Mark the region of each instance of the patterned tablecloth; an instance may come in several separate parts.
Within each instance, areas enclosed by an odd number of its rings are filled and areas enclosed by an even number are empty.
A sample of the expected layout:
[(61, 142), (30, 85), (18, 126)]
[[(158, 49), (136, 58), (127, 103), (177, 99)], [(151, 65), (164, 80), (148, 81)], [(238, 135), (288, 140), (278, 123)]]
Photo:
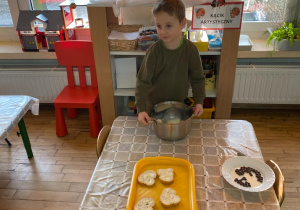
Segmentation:
[(191, 129), (188, 136), (184, 139), (179, 141), (166, 141), (159, 139), (149, 127), (145, 126), (138, 122), (136, 117), (117, 117), (114, 122), (110, 133), (100, 158), (99, 159), (80, 207), (81, 210), (94, 209), (126, 209), (126, 205), (135, 163), (139, 160), (146, 157), (167, 156), (185, 159), (194, 165), (195, 173), (197, 209), (254, 209), (275, 210), (280, 208), (273, 188), (262, 192), (248, 192), (240, 190), (232, 186), (222, 177), (221, 170), (222, 165), (227, 159), (238, 155), (236, 148), (241, 152), (246, 154), (253, 158), (264, 161), (251, 123), (239, 120), (207, 120), (193, 119)]
[(39, 100), (35, 98), (29, 96), (19, 95), (1, 95), (0, 98), (0, 142), (6, 138), (9, 133), (13, 130), (15, 126), (17, 126), (19, 122), (23, 117), (29, 109), (31, 110), (34, 115), (38, 115), (39, 113)]

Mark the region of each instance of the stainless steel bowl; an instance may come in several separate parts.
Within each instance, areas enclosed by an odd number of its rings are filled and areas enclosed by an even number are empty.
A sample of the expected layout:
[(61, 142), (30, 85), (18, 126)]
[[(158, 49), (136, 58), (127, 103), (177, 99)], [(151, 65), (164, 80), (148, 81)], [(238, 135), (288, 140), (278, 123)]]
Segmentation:
[(162, 119), (161, 121), (154, 118), (152, 119), (154, 119), (151, 124), (150, 122), (150, 127), (159, 138), (168, 141), (175, 141), (180, 140), (186, 137), (190, 130), (191, 126), (191, 118), (193, 114), (193, 109), (189, 106), (183, 103), (175, 101), (167, 101), (155, 105), (153, 108), (150, 113), (150, 117), (156, 116), (156, 113), (160, 113), (167, 109), (174, 107), (179, 109), (180, 110), (181, 110), (182, 115), (185, 115), (179, 123), (171, 124), (165, 123)]

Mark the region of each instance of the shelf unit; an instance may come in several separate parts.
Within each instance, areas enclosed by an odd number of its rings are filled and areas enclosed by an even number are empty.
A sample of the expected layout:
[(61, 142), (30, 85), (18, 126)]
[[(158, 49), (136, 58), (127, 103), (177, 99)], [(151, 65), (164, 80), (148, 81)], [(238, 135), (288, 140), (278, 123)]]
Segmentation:
[[(115, 89), (114, 92), (114, 96), (134, 96), (135, 94), (135, 89), (133, 88), (124, 88), (120, 89)], [(206, 90), (206, 97), (213, 98), (215, 98), (217, 94), (216, 93), (216, 89), (212, 89), (214, 90)], [(192, 97), (192, 89), (189, 89), (188, 97)]]
[[(110, 55), (113, 56), (143, 56), (147, 53), (146, 52), (141, 50), (140, 46), (139, 45), (135, 51), (110, 51)], [(116, 75), (112, 75), (113, 82), (114, 86), (114, 96), (135, 96), (135, 88), (116, 88), (115, 82), (114, 82)], [(208, 51), (204, 52), (199, 52), (199, 56), (210, 55), (218, 56), (222, 53), (219, 51)], [(214, 90), (206, 90), (206, 97), (213, 98), (217, 97), (216, 96), (216, 88), (212, 89)], [(192, 97), (192, 89), (189, 89), (188, 97)]]
[[(133, 89), (114, 90), (111, 66), (111, 56), (118, 55), (143, 55), (146, 53), (139, 50), (139, 49), (133, 52), (123, 52), (109, 51), (107, 33), (108, 35), (107, 25), (112, 24), (117, 24), (118, 20), (114, 15), (111, 7), (106, 7), (100, 4), (92, 4), (87, 7), (93, 44), (96, 68), (102, 116), (102, 121), (103, 125), (112, 125), (113, 122), (116, 116), (115, 103), (116, 96), (128, 96), (133, 94)], [(207, 96), (216, 96), (216, 104), (215, 119), (230, 119), (234, 83), (237, 59), (240, 30), (234, 29), (229, 29), (223, 31), (223, 40), (221, 53), (220, 51), (201, 52), (200, 55), (215, 55), (218, 57), (217, 64), (218, 74), (216, 80), (217, 82), (215, 90), (207, 92)]]
[[(146, 52), (141, 50), (140, 46), (139, 45), (135, 51), (109, 51), (110, 55), (145, 55), (146, 53)], [(199, 55), (220, 55), (221, 53), (221, 51), (204, 51), (206, 52), (202, 51), (204, 52), (199, 52)]]

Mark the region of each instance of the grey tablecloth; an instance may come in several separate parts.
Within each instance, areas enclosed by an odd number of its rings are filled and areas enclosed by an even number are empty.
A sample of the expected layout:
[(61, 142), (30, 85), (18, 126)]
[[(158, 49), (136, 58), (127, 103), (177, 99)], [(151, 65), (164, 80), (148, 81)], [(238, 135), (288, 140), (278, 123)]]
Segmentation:
[(29, 109), (30, 110), (31, 110), (34, 115), (38, 115), (39, 113), (39, 100), (35, 98), (29, 96), (19, 95), (1, 95), (0, 98), (0, 143), (9, 134), (23, 117)]
[(146, 157), (167, 156), (189, 160), (193, 164), (195, 171), (197, 209), (254, 209), (275, 210), (280, 208), (273, 188), (262, 192), (248, 192), (240, 190), (232, 186), (222, 177), (221, 168), (225, 160), (232, 157), (237, 156), (237, 151), (231, 148), (237, 148), (239, 151), (259, 160), (263, 160), (263, 158), (251, 123), (239, 120), (207, 120), (193, 119), (191, 129), (188, 136), (183, 140), (171, 142), (162, 140), (155, 136), (152, 130), (138, 122), (136, 117), (117, 117), (114, 122), (110, 133), (100, 158), (99, 159), (80, 207), (81, 210), (94, 209), (126, 209), (126, 205), (135, 163), (139, 160)]

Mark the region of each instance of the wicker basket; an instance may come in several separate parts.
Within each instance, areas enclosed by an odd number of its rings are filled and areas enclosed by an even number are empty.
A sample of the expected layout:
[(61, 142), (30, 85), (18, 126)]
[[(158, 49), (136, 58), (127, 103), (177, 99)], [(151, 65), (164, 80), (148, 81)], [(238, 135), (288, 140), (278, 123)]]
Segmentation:
[[(113, 51), (133, 51), (136, 49), (138, 41), (138, 38), (134, 40), (123, 40), (113, 39), (115, 40), (108, 39), (109, 47), (110, 50)], [(109, 25), (108, 28), (108, 33), (110, 34), (112, 30), (116, 30), (115, 31), (127, 33), (132, 32), (137, 32), (140, 30), (138, 29), (144, 26), (142, 25), (119, 25), (113, 24), (115, 25)]]

